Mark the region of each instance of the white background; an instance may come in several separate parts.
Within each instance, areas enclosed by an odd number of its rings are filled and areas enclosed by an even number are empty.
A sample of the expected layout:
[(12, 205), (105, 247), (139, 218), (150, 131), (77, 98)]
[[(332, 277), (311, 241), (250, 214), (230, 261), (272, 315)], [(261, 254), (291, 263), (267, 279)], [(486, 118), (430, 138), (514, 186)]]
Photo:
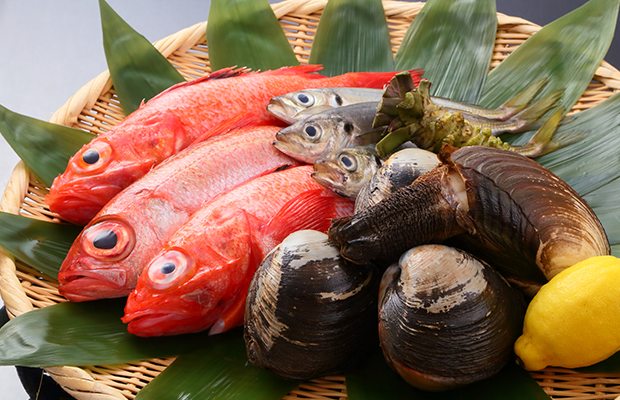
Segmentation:
[[(13, 111), (47, 121), (78, 89), (107, 68), (102, 45), (98, 2), (94, 0), (57, 0), (53, 1), (33, 0), (0, 0), (0, 104)], [(210, 4), (209, 0), (107, 0), (111, 7), (135, 29), (152, 42), (207, 19)], [(543, 25), (569, 12), (585, 2), (585, 0), (497, 0), (498, 11), (509, 15), (522, 17), (536, 23)], [(23, 389), (13, 367), (0, 367), (0, 399), (15, 400), (26, 400), (28, 396)], [(18, 158), (0, 136), (0, 190), (4, 189)], [(620, 55), (613, 50), (605, 59), (615, 65), (620, 65), (616, 61)]]

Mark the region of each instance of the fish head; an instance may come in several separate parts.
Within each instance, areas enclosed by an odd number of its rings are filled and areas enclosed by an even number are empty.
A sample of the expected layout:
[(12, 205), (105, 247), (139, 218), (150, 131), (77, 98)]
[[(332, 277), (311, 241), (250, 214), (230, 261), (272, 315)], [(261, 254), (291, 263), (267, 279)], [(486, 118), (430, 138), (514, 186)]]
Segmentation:
[(141, 171), (147, 170), (152, 167), (153, 161), (135, 158), (119, 157), (119, 153), (126, 153), (128, 149), (116, 149), (104, 137), (98, 137), (81, 148), (69, 161), (67, 168), (64, 173), (56, 177), (46, 198), (46, 203), (52, 212), (58, 213), (63, 219), (78, 225), (86, 225), (103, 207), (110, 200), (124, 188), (141, 175)]
[(325, 156), (331, 152), (354, 145), (355, 136), (353, 135), (355, 128), (353, 123), (337, 115), (324, 113), (309, 117), (285, 128), (276, 133), (275, 147), (287, 155), (298, 160), (311, 164), (321, 157)]
[(369, 182), (374, 173), (381, 167), (381, 161), (377, 154), (374, 150), (374, 146), (356, 146), (329, 153), (327, 156), (319, 158), (313, 165), (313, 171), (311, 175), (320, 185), (343, 197), (355, 200), (362, 187)]
[(307, 115), (334, 108), (342, 105), (342, 101), (339, 95), (332, 90), (325, 88), (320, 89), (308, 89), (297, 91), (274, 97), (270, 101), (267, 107), (268, 112), (283, 121), (289, 124), (293, 124), (301, 119), (301, 114)]
[(201, 268), (195, 258), (183, 248), (172, 247), (164, 250), (152, 259), (139, 278), (135, 289), (129, 296), (126, 304), (123, 322), (128, 323), (128, 331), (139, 336), (155, 336), (179, 334), (202, 331), (213, 325), (221, 315), (227, 304), (223, 292), (227, 286), (225, 279), (219, 272), (222, 268)]
[(71, 247), (60, 269), (58, 277), (60, 294), (72, 301), (78, 302), (104, 298), (111, 298), (127, 296), (135, 285), (136, 275), (124, 262), (133, 252), (136, 242), (136, 235), (130, 224), (122, 218), (113, 216), (108, 216), (94, 221), (83, 230)]

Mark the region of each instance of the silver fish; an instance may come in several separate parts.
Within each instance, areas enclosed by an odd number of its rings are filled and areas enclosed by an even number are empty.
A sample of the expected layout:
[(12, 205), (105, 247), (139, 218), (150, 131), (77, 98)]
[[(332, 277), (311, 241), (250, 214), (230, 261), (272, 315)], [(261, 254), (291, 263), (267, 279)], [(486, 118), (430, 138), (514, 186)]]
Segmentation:
[(355, 213), (366, 209), (384, 199), (397, 190), (414, 182), (418, 177), (435, 168), (440, 162), (436, 154), (427, 150), (416, 148), (408, 148), (394, 152), (360, 189), (355, 200)]
[(360, 103), (329, 110), (309, 117), (279, 131), (276, 135), (275, 147), (284, 153), (298, 160), (311, 164), (330, 153), (344, 148), (377, 143), (381, 138), (384, 128), (373, 128), (372, 124), (376, 111), (376, 103)]
[(373, 145), (367, 146), (356, 146), (336, 151), (318, 159), (314, 164), (314, 170), (311, 175), (320, 185), (335, 193), (348, 199), (355, 200), (359, 192), (372, 178), (372, 177), (382, 165), (382, 162), (375, 150)]
[[(433, 102), (452, 113), (461, 112), (466, 120), (474, 126), (491, 129), (493, 135), (508, 132), (514, 133), (535, 127), (537, 121), (557, 103), (563, 91), (559, 90), (547, 95), (530, 105), (532, 99), (546, 83), (548, 79), (544, 78), (535, 82), (500, 106), (494, 109), (489, 109), (466, 103), (451, 100), (439, 97), (431, 96)], [(267, 108), (273, 115), (285, 122), (292, 124), (309, 116), (321, 113), (328, 110), (362, 102), (375, 102), (377, 106), (383, 95), (383, 89), (353, 88), (325, 88), (323, 89), (309, 89), (290, 93), (272, 98)]]

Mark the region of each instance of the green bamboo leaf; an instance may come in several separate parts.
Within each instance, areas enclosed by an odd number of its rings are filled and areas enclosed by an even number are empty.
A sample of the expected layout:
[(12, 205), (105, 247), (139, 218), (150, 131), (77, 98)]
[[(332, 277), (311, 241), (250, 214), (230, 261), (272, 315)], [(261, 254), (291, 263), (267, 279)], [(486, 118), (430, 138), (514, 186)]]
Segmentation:
[(0, 106), (0, 132), (7, 142), (33, 173), (39, 177), (46, 185), (50, 186), (56, 176), (65, 171), (69, 159), (85, 144), (89, 142), (94, 136), (88, 132), (40, 120), (16, 113)]
[(211, 68), (215, 70), (233, 66), (247, 67), (257, 70), (269, 70), (287, 66), (299, 65), (299, 63), (272, 9), (267, 0), (211, 0), (209, 16), (206, 32)]
[(489, 68), (497, 29), (497, 18), (495, 0), (462, 1), (456, 0), (429, 0), (411, 24), (395, 57), (395, 67), (399, 70), (418, 68), (425, 70), (423, 78), (430, 80), (433, 84), (432, 95), (477, 104)]
[(549, 81), (538, 96), (543, 96), (558, 89), (565, 89), (562, 104), (566, 110), (570, 109), (581, 96), (594, 75), (609, 47), (613, 38), (619, 6), (619, 0), (590, 0), (584, 5), (547, 25), (528, 39), (494, 69), (489, 73), (480, 102), (485, 107), (496, 107), (513, 95), (538, 79), (548, 77)]
[(103, 37), (103, 44), (107, 63), (115, 89), (124, 112), (127, 115), (136, 110), (142, 102), (147, 100), (173, 85), (184, 81), (183, 77), (161, 53), (143, 36), (139, 34), (132, 28), (103, 0), (99, 0)]
[(583, 196), (584, 200), (588, 203), (599, 219), (603, 226), (607, 235), (609, 241), (611, 245), (616, 245), (620, 244), (620, 205), (618, 201), (618, 193), (620, 193), (620, 178), (619, 178)]
[(237, 329), (230, 332), (210, 337), (208, 343), (203, 347), (193, 352), (181, 355), (165, 370), (138, 393), (136, 400), (147, 399), (151, 400), (180, 398), (181, 393), (184, 400), (210, 400), (237, 399), (270, 400), (281, 399), (293, 389), (298, 386), (298, 382), (281, 379), (270, 372), (256, 368), (250, 365), (247, 359), (245, 345), (241, 331)]
[(57, 279), (59, 269), (71, 245), (82, 229), (73, 225), (61, 224), (43, 221), (3, 212), (0, 212), (0, 246), (17, 259), (34, 268), (48, 276)]
[(325, 7), (314, 38), (309, 59), (309, 64), (322, 64), (324, 68), (321, 73), (328, 76), (333, 76), (349, 72), (385, 72), (394, 70), (394, 65), (390, 40), (386, 17), (381, 0), (330, 0)]
[(142, 338), (128, 333), (125, 325), (121, 320), (126, 299), (101, 300), (81, 303), (62, 303), (31, 311), (18, 316), (5, 325), (0, 330), (0, 365), (13, 365), (33, 367), (43, 367), (69, 365), (98, 365), (124, 363), (154, 358), (174, 356), (195, 349), (207, 342), (208, 332), (176, 336), (149, 338)]
[(584, 196), (593, 191), (620, 177), (620, 165), (618, 153), (620, 146), (620, 94), (616, 94), (600, 104), (568, 118), (557, 130), (554, 140), (558, 142), (570, 141), (572, 136), (586, 136), (575, 143), (543, 156), (537, 158), (536, 161), (550, 170), (566, 182), (582, 196)]
[(616, 245), (611, 245), (611, 255), (615, 256), (616, 257), (620, 257), (620, 244), (614, 244)]
[(496, 375), (483, 381), (477, 382), (458, 389), (442, 392), (429, 392), (420, 390), (411, 386), (387, 365), (380, 350), (375, 351), (371, 357), (361, 368), (346, 373), (347, 392), (349, 400), (381, 400), (385, 399), (396, 400), (497, 400), (537, 400), (550, 399), (528, 372), (519, 367), (515, 363), (510, 363)]

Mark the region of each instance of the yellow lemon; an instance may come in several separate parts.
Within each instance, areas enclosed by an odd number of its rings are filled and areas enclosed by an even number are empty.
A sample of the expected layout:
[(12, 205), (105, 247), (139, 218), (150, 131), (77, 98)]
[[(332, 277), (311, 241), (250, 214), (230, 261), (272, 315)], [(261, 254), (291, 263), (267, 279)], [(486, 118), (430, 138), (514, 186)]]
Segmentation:
[(523, 334), (515, 343), (515, 351), (527, 370), (540, 370), (547, 366), (574, 368), (586, 366), (602, 361), (620, 350), (620, 259), (612, 256), (597, 256), (582, 261), (559, 273), (540, 289), (529, 305), (525, 316)]

